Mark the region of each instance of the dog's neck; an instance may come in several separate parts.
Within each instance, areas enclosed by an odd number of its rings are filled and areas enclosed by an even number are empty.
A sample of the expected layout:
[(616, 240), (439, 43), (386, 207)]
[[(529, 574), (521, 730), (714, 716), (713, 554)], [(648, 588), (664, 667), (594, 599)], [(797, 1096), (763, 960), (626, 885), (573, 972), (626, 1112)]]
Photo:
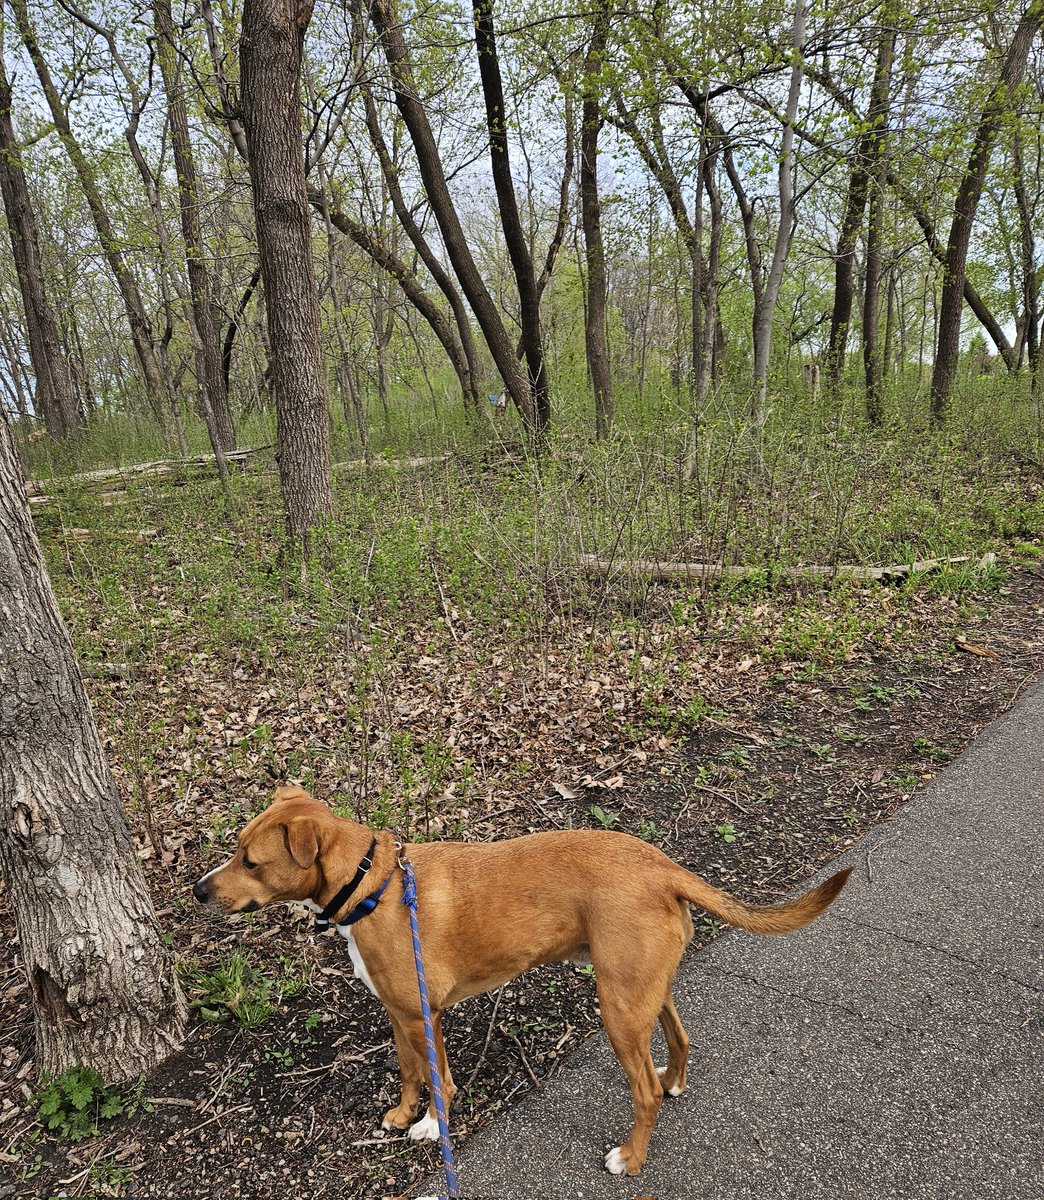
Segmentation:
[[(347, 889), (334, 910), (329, 913), (331, 921), (347, 907), (355, 905), (375, 892), (389, 876), (395, 864), (396, 844), (391, 834), (386, 831), (375, 833), (363, 826), (369, 836), (371, 848), (359, 853), (357, 840), (349, 837), (339, 829), (333, 836), (325, 839), (317, 862), (320, 873), (319, 886), (310, 899), (320, 912), (327, 910), (343, 889)], [(371, 860), (368, 869), (361, 870), (367, 858)]]

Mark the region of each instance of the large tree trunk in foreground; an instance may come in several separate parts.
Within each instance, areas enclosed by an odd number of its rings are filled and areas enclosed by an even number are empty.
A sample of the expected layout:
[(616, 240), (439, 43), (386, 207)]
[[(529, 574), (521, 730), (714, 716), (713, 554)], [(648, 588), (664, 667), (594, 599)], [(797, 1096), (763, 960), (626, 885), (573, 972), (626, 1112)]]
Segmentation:
[(7, 423), (0, 417), (0, 866), (8, 891), (34, 1007), (38, 1066), (42, 1073), (61, 1073), (75, 1065), (91, 1066), (115, 1083), (152, 1070), (182, 1043), (186, 1009), (122, 813), (75, 657), (42, 559)]
[(11, 111), (11, 87), (0, 55), (0, 184), (18, 280), (23, 301), (30, 354), (36, 379), (35, 407), (37, 415), (43, 417), (50, 436), (59, 439), (77, 433), (80, 425), (79, 411), (53, 313), (46, 294), (36, 223), (14, 133)]
[(311, 242), (311, 222), (301, 130), (300, 76), (303, 38), (312, 13), (312, 0), (245, 0), (240, 55), (243, 116), (270, 341), (272, 378), (276, 405), (279, 470), (289, 536), (307, 546), (310, 530), (333, 512), (327, 400), (319, 328), (320, 314)]

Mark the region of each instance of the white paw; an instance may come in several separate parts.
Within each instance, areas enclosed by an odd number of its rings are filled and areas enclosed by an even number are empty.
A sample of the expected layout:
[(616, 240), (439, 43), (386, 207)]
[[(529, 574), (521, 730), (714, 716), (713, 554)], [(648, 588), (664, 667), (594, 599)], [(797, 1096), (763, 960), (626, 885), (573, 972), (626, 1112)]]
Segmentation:
[(426, 1114), (409, 1128), (408, 1135), (410, 1140), (416, 1141), (429, 1140), (438, 1140), (439, 1136), (438, 1119), (430, 1114)]
[[(684, 1091), (684, 1086), (680, 1086), (676, 1084), (667, 1090), (667, 1094), (673, 1097), (680, 1096)], [(667, 1068), (662, 1068), (657, 1071), (658, 1078), (662, 1081), (663, 1077), (667, 1072)]]
[(611, 1174), (618, 1175), (624, 1173), (626, 1169), (626, 1161), (622, 1155), (620, 1146), (609, 1151), (605, 1159), (605, 1167)]

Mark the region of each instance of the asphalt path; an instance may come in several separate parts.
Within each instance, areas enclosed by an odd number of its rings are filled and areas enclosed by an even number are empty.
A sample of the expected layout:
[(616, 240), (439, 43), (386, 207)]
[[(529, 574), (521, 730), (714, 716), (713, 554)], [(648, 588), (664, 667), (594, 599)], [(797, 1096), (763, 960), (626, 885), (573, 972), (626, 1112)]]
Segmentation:
[[(992, 725), (893, 820), (879, 827), (839, 861), (857, 868), (844, 894), (823, 918), (796, 934), (770, 939), (734, 931), (684, 960), (674, 987), (679, 1011), (692, 1040), (688, 1091), (663, 1103), (645, 1170), (636, 1178), (610, 1176), (601, 1165), (606, 1150), (625, 1139), (630, 1119), (629, 1093), (604, 1034), (590, 1040), (556, 1079), (464, 1144), (457, 1163), (462, 1197), (502, 1200), (631, 1200), (643, 1196), (663, 1200), (884, 1200), (1042, 1200), (1044, 1182), (1044, 687), (1037, 686)], [(439, 1190), (431, 1179), (418, 1192)]]

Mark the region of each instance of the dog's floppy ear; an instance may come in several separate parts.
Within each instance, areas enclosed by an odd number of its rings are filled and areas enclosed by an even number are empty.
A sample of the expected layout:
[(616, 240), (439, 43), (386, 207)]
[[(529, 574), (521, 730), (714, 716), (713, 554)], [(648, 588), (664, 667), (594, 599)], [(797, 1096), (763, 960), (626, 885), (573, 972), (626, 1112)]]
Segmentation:
[(310, 868), (314, 863), (318, 854), (319, 848), (316, 831), (313, 821), (306, 819), (298, 819), (283, 826), (288, 850), (297, 865), (303, 869)]
[(308, 793), (298, 785), (293, 784), (291, 785), (282, 785), (276, 788), (274, 794), (273, 803), (278, 803), (297, 798), (308, 798)]

